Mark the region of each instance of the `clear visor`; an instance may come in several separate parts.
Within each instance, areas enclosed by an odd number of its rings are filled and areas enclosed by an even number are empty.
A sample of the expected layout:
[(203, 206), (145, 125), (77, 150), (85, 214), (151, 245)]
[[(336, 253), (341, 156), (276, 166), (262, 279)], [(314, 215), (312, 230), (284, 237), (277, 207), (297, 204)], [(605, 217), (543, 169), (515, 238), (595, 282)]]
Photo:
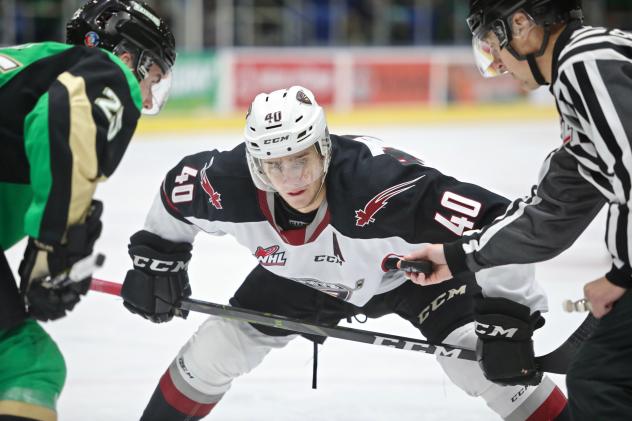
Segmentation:
[(276, 191), (282, 193), (291, 193), (303, 190), (316, 181), (320, 180), (324, 173), (323, 159), (322, 159), (314, 146), (308, 149), (286, 157), (271, 159), (263, 159), (253, 158), (255, 164), (264, 181), (268, 184)]
[(473, 37), (473, 49), (476, 65), (482, 75), (486, 78), (492, 78), (507, 73), (507, 69), (504, 67), (500, 58), (500, 50), (499, 43), (495, 35), (491, 31), (481, 37)]
[(172, 82), (172, 72), (168, 71), (166, 74), (162, 74), (158, 82), (152, 82), (151, 79), (152, 76), (148, 76), (143, 82), (152, 85), (148, 89), (151, 100), (151, 107), (146, 107), (147, 103), (145, 101), (142, 111), (143, 114), (148, 115), (154, 115), (158, 114), (167, 101), (170, 93)]

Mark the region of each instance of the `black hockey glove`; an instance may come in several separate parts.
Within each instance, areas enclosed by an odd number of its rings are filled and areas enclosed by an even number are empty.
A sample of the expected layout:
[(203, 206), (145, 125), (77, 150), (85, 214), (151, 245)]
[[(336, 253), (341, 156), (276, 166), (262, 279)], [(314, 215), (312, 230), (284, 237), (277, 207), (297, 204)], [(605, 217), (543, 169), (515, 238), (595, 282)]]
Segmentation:
[(476, 351), (479, 364), (488, 380), (503, 385), (536, 385), (540, 383), (543, 374), (536, 365), (532, 337), (533, 331), (544, 324), (544, 320), (538, 311), (531, 315), (529, 307), (504, 298), (483, 297), (479, 295), (475, 300), (475, 310), (476, 332), (479, 338)]
[(68, 278), (69, 273), (75, 263), (91, 255), (96, 241), (100, 236), (102, 229), (102, 224), (100, 220), (103, 210), (102, 202), (93, 200), (84, 223), (71, 226), (67, 229), (64, 242), (60, 244), (48, 244), (30, 237), (23, 258), (18, 270), (21, 280), (21, 289), (29, 314), (36, 319), (43, 321), (58, 319), (65, 316), (67, 311), (71, 311), (80, 300), (81, 295), (85, 295), (89, 289), (91, 280), (91, 274), (77, 282)]
[(124, 301), (124, 305), (128, 310), (156, 323), (169, 321), (175, 316), (186, 318), (189, 312), (178, 308), (182, 298), (191, 296), (191, 290), (188, 279), (187, 268), (191, 255), (192, 244), (188, 243), (178, 243), (167, 240), (145, 230), (136, 233), (130, 238), (129, 253), (133, 261), (134, 268), (127, 272), (122, 288), (121, 295)]

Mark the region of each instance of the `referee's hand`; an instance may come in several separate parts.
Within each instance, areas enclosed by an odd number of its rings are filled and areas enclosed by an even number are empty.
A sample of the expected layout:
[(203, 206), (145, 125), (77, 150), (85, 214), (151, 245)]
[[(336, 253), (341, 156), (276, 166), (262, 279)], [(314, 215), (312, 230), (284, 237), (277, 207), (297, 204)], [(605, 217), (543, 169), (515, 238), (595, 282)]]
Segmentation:
[(603, 277), (588, 283), (584, 287), (584, 296), (591, 304), (592, 308), (591, 312), (595, 318), (600, 319), (611, 311), (616, 301), (618, 301), (627, 290), (608, 281), (606, 277)]

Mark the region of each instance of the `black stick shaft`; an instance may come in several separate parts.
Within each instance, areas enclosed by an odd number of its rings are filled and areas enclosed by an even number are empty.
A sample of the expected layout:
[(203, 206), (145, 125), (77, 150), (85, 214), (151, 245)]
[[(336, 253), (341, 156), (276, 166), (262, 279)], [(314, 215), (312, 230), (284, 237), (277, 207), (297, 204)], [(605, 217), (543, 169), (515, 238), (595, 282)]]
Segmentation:
[(250, 323), (260, 324), (299, 333), (328, 337), (376, 345), (386, 346), (394, 348), (431, 354), (453, 358), (476, 361), (476, 355), (474, 351), (466, 348), (433, 343), (419, 339), (344, 327), (315, 324), (268, 313), (264, 313), (228, 306), (191, 299), (184, 299), (180, 307), (186, 310), (194, 311)]
[[(473, 350), (441, 344), (435, 344), (423, 340), (363, 330), (334, 326), (327, 326), (306, 322), (277, 315), (191, 299), (184, 299), (181, 304), (182, 309), (218, 316), (223, 318), (264, 325), (299, 333), (315, 335), (390, 347), (459, 359), (476, 361), (476, 356)], [(566, 374), (570, 362), (583, 342), (589, 338), (599, 322), (589, 313), (585, 320), (571, 335), (568, 339), (552, 352), (536, 358), (536, 363), (542, 371), (560, 374)], [(114, 295), (120, 296), (121, 290), (121, 284), (94, 278), (90, 289)]]

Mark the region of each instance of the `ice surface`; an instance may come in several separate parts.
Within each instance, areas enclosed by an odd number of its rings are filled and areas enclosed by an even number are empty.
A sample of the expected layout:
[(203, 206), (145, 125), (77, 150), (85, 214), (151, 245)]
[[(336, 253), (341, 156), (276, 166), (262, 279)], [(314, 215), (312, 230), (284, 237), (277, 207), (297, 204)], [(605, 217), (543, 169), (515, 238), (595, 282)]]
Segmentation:
[[(233, 387), (208, 418), (227, 421), (263, 420), (267, 421), (322, 420), (334, 421), (421, 420), (497, 420), (481, 399), (471, 398), (452, 385), (431, 356), (333, 339), (328, 340), (319, 355), (319, 389), (311, 390), (311, 343), (298, 338), (284, 349), (271, 353), (259, 368), (234, 382)], [(178, 350), (204, 319), (203, 315), (193, 314), (186, 320), (178, 319), (166, 324), (155, 325), (125, 311), (119, 298), (91, 292), (68, 318), (44, 325), (61, 348), (67, 360), (68, 376), (66, 387), (59, 401), (60, 421), (118, 421), (138, 419), (159, 378)], [(442, 171), (465, 181), (477, 183), (512, 198), (525, 195), (537, 179), (540, 164), (548, 153), (559, 144), (558, 123), (551, 121), (542, 123), (456, 126), (359, 127), (331, 128), (333, 133), (371, 135), (411, 152)], [(147, 137), (135, 139), (116, 173), (98, 189), (96, 196), (105, 202), (104, 232), (96, 248), (107, 255), (106, 266), (94, 276), (121, 282), (130, 265), (126, 247), (129, 236), (142, 227), (144, 217), (165, 172), (184, 155), (212, 148), (230, 148), (240, 141), (240, 133), (236, 131), (201, 135)], [(608, 258), (603, 239), (605, 220), (603, 212), (571, 249), (552, 261), (537, 265), (538, 277), (549, 294), (551, 310), (545, 327), (536, 332), (536, 352), (540, 354), (550, 351), (562, 342), (583, 319), (583, 315), (562, 313), (563, 299), (583, 297), (581, 285), (602, 275), (608, 269)], [(256, 261), (233, 240), (200, 235), (196, 242), (190, 272), (194, 297), (224, 304)], [(418, 332), (397, 316), (390, 316), (355, 327), (418, 337)], [(22, 251), (22, 244), (9, 251), (10, 260), (16, 268)], [(565, 391), (563, 375), (553, 377)]]

